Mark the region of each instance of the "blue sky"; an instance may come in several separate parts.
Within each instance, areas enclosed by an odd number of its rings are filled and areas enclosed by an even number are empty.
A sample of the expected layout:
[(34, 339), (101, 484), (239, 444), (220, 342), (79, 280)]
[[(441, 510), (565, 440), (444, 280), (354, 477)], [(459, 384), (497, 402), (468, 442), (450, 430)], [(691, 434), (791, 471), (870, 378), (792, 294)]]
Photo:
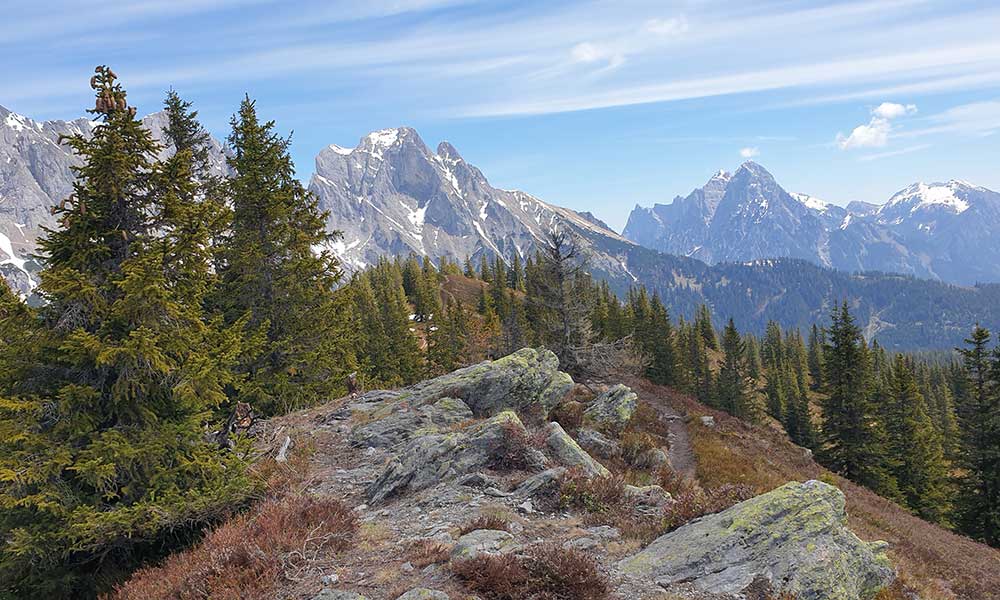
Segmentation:
[(701, 184), (720, 168), (733, 170), (748, 156), (767, 167), (784, 187), (841, 204), (854, 200), (881, 202), (911, 182), (959, 178), (1000, 190), (1000, 3), (918, 0), (819, 2), (781, 1), (644, 0), (520, 2), (461, 0), (282, 1), (278, 0), (2, 0), (4, 19), (0, 24), (0, 105), (38, 119), (79, 117), (92, 101), (87, 83), (95, 63), (112, 65), (142, 113), (155, 110), (169, 86), (195, 102), (209, 131), (221, 138), (244, 92), (257, 99), (262, 115), (277, 120), (280, 131), (294, 131), (293, 154), (301, 177), (308, 179), (316, 152), (329, 143), (352, 146), (369, 130), (404, 125), (415, 127), (430, 147), (448, 139), (498, 187), (522, 189), (553, 203), (593, 212), (620, 230), (632, 205), (667, 201)]

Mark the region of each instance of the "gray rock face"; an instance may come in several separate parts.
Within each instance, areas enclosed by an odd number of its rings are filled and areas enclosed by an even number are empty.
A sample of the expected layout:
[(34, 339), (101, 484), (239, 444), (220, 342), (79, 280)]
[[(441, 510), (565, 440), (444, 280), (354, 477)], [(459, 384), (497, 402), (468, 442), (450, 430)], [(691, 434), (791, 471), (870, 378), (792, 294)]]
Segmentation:
[(453, 548), (450, 556), (450, 560), (467, 560), (482, 555), (492, 555), (499, 554), (511, 548), (514, 541), (514, 536), (504, 531), (483, 529), (470, 532), (460, 537)]
[(577, 444), (575, 440), (565, 432), (559, 423), (553, 422), (547, 426), (546, 444), (559, 462), (569, 467), (579, 467), (587, 477), (608, 477), (611, 473)]
[(390, 447), (415, 437), (432, 433), (437, 433), (453, 425), (472, 419), (473, 413), (463, 401), (452, 398), (443, 398), (432, 404), (412, 406), (404, 402), (394, 404), (392, 414), (359, 426), (353, 429), (351, 435), (351, 444), (358, 447)]
[(584, 412), (584, 416), (599, 427), (615, 431), (619, 431), (625, 427), (632, 418), (637, 407), (637, 396), (631, 389), (619, 383), (599, 395), (588, 407)]
[(506, 411), (485, 421), (455, 432), (428, 434), (416, 437), (400, 449), (398, 456), (392, 459), (379, 477), (366, 489), (369, 504), (377, 504), (392, 496), (408, 491), (417, 491), (433, 486), (439, 482), (477, 471), (489, 465), (504, 446), (508, 428), (514, 428), (524, 432), (524, 426), (514, 412)]
[(618, 563), (618, 568), (625, 574), (664, 585), (688, 581), (701, 590), (713, 593), (738, 593), (759, 577), (766, 578), (777, 592), (787, 592), (798, 598), (813, 600), (867, 600), (893, 581), (895, 572), (884, 553), (885, 543), (863, 543), (846, 527), (845, 498), (837, 488), (821, 482), (811, 481), (804, 483), (792, 482), (770, 492), (736, 505), (720, 513), (703, 517), (657, 539), (642, 551)]
[(807, 195), (786, 192), (762, 166), (747, 161), (732, 175), (720, 172), (685, 198), (678, 197), (670, 204), (635, 208), (622, 235), (649, 248), (699, 259), (709, 263), (749, 261), (780, 257), (799, 258), (839, 270), (896, 272), (962, 284), (1000, 281), (1000, 248), (993, 241), (1000, 226), (1000, 194), (962, 181), (912, 185), (896, 194), (883, 206), (853, 201), (845, 209)]

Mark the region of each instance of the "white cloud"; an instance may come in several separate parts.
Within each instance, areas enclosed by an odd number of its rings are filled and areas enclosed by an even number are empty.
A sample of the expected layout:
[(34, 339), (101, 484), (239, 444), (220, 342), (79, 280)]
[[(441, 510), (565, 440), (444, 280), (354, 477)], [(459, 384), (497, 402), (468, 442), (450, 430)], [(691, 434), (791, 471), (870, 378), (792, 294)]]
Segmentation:
[(838, 132), (836, 140), (839, 147), (843, 150), (854, 148), (873, 147), (883, 147), (887, 144), (891, 126), (889, 120), (881, 118), (875, 117), (867, 124), (857, 126), (847, 137)]
[(684, 16), (665, 19), (655, 18), (647, 20), (644, 25), (644, 30), (650, 33), (662, 36), (675, 36), (680, 35), (688, 31), (689, 27), (687, 20)]
[(878, 147), (886, 146), (893, 128), (891, 121), (899, 118), (917, 113), (917, 107), (913, 104), (906, 105), (888, 102), (883, 102), (871, 111), (872, 116), (869, 123), (855, 127), (850, 134), (846, 136), (841, 133), (836, 134), (836, 144), (843, 150), (855, 148)]
[(758, 147), (745, 147), (740, 150), (740, 155), (742, 158), (749, 159), (758, 156), (760, 152)]
[(884, 119), (892, 119), (917, 113), (917, 107), (913, 104), (909, 104), (905, 105), (896, 103), (884, 102), (871, 111), (873, 115)]

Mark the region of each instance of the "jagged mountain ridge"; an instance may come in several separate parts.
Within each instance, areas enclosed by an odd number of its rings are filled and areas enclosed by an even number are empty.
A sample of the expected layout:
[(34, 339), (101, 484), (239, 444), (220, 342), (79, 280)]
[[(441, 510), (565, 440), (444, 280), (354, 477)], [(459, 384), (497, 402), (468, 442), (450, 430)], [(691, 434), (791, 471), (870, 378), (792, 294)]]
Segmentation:
[[(349, 270), (362, 269), (382, 257), (411, 253), (435, 258), (445, 256), (458, 260), (499, 255), (509, 260), (515, 255), (527, 256), (553, 227), (570, 227), (589, 241), (595, 269), (615, 281), (635, 281), (628, 273), (622, 249), (634, 245), (589, 214), (582, 214), (546, 203), (524, 192), (493, 188), (479, 169), (467, 163), (452, 145), (443, 141), (433, 153), (413, 129), (404, 127), (377, 131), (365, 136), (353, 150), (332, 144), (319, 153), (309, 188), (318, 197), (320, 208), (329, 212), (329, 228), (343, 232), (343, 238), (330, 245)], [(617, 244), (616, 252), (608, 252), (607, 241)]]
[[(961, 284), (1000, 281), (1000, 246), (995, 240), (1000, 228), (1000, 194), (956, 179), (945, 183), (914, 184), (896, 194), (883, 206), (856, 201), (843, 208), (808, 195), (786, 192), (762, 166), (748, 160), (732, 176), (721, 172), (686, 197), (648, 208), (637, 206), (632, 212), (622, 235), (655, 250), (697, 258), (710, 263), (731, 262), (780, 257), (803, 258), (819, 265), (847, 271), (875, 271), (894, 272)], [(714, 207), (703, 198), (717, 198)]]
[[(74, 177), (72, 167), (80, 163), (69, 147), (59, 142), (62, 136), (91, 135), (98, 123), (89, 119), (36, 121), (0, 106), (0, 273), (19, 293), (27, 295), (36, 282), (32, 274), (38, 267), (29, 257), (36, 249), (36, 241), (41, 236), (43, 227), (53, 227), (57, 224), (49, 210), (71, 194)], [(213, 138), (210, 142), (210, 164), (213, 175), (227, 172), (222, 144)], [(166, 124), (166, 113), (160, 110), (141, 119), (157, 140), (162, 139), (162, 132)], [(170, 155), (173, 149), (165, 147), (161, 150), (161, 157)]]

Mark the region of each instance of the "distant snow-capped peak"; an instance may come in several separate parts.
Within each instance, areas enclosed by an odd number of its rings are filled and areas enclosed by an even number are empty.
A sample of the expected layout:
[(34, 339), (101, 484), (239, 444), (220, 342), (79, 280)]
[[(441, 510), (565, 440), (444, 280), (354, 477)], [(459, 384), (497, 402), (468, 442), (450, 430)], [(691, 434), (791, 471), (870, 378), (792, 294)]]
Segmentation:
[(886, 210), (901, 207), (908, 207), (911, 214), (923, 209), (942, 208), (957, 214), (965, 212), (970, 206), (963, 192), (982, 189), (961, 180), (951, 180), (946, 183), (938, 183), (926, 184), (921, 182), (913, 184), (893, 195), (885, 205)]
[(816, 211), (823, 212), (827, 211), (830, 207), (830, 203), (827, 202), (815, 197), (805, 194), (790, 192), (790, 195), (808, 208)]

